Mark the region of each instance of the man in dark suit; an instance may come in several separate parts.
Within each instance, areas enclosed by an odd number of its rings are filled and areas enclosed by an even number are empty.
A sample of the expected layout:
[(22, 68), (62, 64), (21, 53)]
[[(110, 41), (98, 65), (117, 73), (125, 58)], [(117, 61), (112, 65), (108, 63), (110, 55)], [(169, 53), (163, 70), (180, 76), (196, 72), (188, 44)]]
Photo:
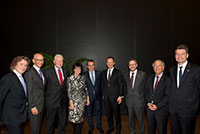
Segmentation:
[(45, 88), (46, 86), (45, 92), (46, 112), (46, 130), (47, 134), (53, 134), (54, 132), (55, 124), (55, 120), (58, 124), (58, 133), (61, 134), (65, 134), (65, 129), (66, 121), (67, 115), (66, 117), (66, 112), (68, 101), (67, 97), (66, 84), (66, 79), (67, 77), (62, 68), (63, 64), (63, 56), (59, 54), (56, 54), (54, 58), (54, 67), (51, 68), (45, 71), (44, 76), (45, 74), (45, 82), (46, 80)]
[(115, 63), (115, 61), (113, 57), (108, 57), (107, 59), (106, 66), (107, 64), (107, 69), (102, 72), (102, 86), (103, 96), (105, 104), (105, 109), (106, 111), (108, 124), (109, 128), (106, 133), (109, 134), (111, 134), (114, 130), (113, 115), (114, 115), (116, 123), (116, 132), (117, 134), (121, 134), (121, 122), (120, 109), (120, 105), (122, 101), (123, 95), (124, 97), (123, 89), (124, 85), (123, 81), (123, 77), (120, 70), (119, 70), (114, 67)]
[(136, 116), (138, 121), (139, 127), (139, 132), (140, 134), (144, 134), (144, 109), (145, 105), (144, 100), (144, 91), (146, 75), (145, 72), (142, 71), (137, 69), (138, 65), (136, 59), (130, 59), (129, 62), (128, 66), (130, 71), (124, 75), (125, 81), (126, 81), (125, 86), (125, 96), (126, 104), (128, 109), (129, 121), (129, 126), (130, 134), (136, 134), (136, 129), (135, 116)]
[(22, 75), (26, 70), (30, 61), (27, 56), (16, 56), (18, 57), (14, 58), (10, 66), (10, 68), (11, 72), (4, 76), (0, 81), (0, 115), (1, 119), (6, 126), (8, 130), (8, 134), (23, 134), (23, 123), (26, 121), (27, 117), (27, 109), (28, 104), (27, 99), (27, 93), (26, 84), (24, 80)]
[(95, 64), (94, 60), (91, 59), (87, 61), (87, 65), (88, 71), (85, 72), (84, 75), (86, 79), (86, 85), (87, 87), (90, 100), (90, 103), (88, 107), (87, 106), (88, 114), (88, 119), (90, 130), (89, 128), (88, 134), (92, 134), (94, 129), (93, 117), (94, 115), (94, 109), (95, 107), (96, 115), (96, 119), (97, 129), (98, 129), (100, 133), (104, 133), (103, 129), (102, 128), (102, 124), (101, 120), (102, 116), (102, 97), (101, 80), (102, 82), (101, 72), (97, 70), (95, 70)]
[(152, 65), (155, 73), (147, 78), (145, 89), (146, 110), (147, 114), (148, 126), (148, 134), (156, 134), (156, 126), (157, 124), (159, 134), (167, 134), (168, 113), (168, 105), (169, 95), (171, 88), (171, 81), (169, 77), (162, 72), (164, 72), (165, 64), (162, 60), (155, 60)]
[(172, 83), (172, 87), (169, 99), (169, 110), (171, 117), (171, 133), (174, 134), (194, 134), (196, 124), (196, 120), (199, 110), (199, 101), (200, 81), (200, 67), (192, 64), (187, 61), (187, 60), (189, 56), (189, 51), (187, 46), (185, 45), (180, 45), (176, 48), (175, 53), (175, 58), (178, 64), (172, 68), (170, 70), (170, 75)]
[(40, 134), (41, 127), (43, 115), (44, 99), (44, 78), (43, 74), (41, 70), (42, 64), (43, 66), (44, 60), (43, 55), (39, 53), (35, 53), (37, 54), (34, 54), (32, 61), (34, 65), (33, 66), (33, 67), (28, 70), (25, 74), (24, 76), (27, 84), (28, 96), (29, 110), (30, 124), (31, 130), (31, 134)]

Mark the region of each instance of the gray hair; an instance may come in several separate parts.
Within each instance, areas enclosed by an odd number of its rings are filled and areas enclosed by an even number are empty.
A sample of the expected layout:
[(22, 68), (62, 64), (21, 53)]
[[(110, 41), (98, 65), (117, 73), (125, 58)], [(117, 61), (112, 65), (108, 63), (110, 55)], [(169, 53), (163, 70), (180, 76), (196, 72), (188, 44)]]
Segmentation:
[(154, 67), (154, 63), (157, 61), (160, 61), (165, 68), (165, 64), (164, 61), (160, 59), (158, 59), (154, 60), (154, 62), (152, 63), (152, 67)]
[(59, 57), (62, 57), (64, 59), (63, 55), (59, 54), (57, 54), (54, 56), (54, 60)]

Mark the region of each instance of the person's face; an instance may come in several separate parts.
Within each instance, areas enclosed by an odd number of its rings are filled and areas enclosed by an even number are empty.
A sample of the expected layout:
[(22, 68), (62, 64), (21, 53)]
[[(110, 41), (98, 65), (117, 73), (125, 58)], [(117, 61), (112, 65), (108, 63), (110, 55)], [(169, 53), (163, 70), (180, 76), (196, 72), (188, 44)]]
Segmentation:
[(164, 70), (164, 66), (161, 61), (155, 61), (153, 67), (153, 69), (156, 75), (160, 75)]
[(59, 56), (60, 57), (56, 57), (56, 60), (55, 58), (54, 63), (57, 68), (61, 68), (63, 65), (63, 58)]
[(188, 59), (189, 55), (186, 51), (185, 49), (177, 49), (175, 52), (175, 58), (179, 65), (180, 64), (181, 65)]
[(79, 75), (81, 72), (81, 67), (75, 67), (74, 70), (75, 75)]
[(22, 60), (18, 62), (14, 69), (20, 74), (23, 74), (26, 70), (28, 66), (28, 62), (26, 60), (22, 59)]
[(113, 59), (112, 58), (108, 58), (106, 64), (109, 70), (110, 69), (113, 67), (114, 67), (115, 63)]
[(87, 67), (89, 71), (93, 72), (95, 68), (95, 63), (93, 62), (88, 62)]
[(130, 61), (129, 62), (129, 68), (131, 72), (132, 70), (132, 72), (136, 70), (138, 66), (139, 65), (135, 62), (137, 61), (132, 60)]
[(36, 67), (41, 68), (44, 62), (44, 60), (43, 55), (39, 54), (35, 54), (33, 59), (32, 60), (32, 61)]

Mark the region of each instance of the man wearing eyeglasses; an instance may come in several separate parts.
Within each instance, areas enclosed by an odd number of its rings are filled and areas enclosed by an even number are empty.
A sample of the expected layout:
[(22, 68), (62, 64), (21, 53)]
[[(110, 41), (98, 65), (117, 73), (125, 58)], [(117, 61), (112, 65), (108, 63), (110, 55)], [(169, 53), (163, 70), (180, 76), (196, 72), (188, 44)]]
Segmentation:
[(28, 70), (25, 74), (25, 80), (27, 84), (28, 95), (29, 111), (28, 111), (30, 119), (31, 134), (40, 134), (41, 127), (43, 114), (44, 96), (44, 78), (43, 74), (41, 70), (42, 64), (43, 66), (44, 60), (43, 55), (39, 53), (35, 53), (32, 60), (33, 63), (33, 67)]

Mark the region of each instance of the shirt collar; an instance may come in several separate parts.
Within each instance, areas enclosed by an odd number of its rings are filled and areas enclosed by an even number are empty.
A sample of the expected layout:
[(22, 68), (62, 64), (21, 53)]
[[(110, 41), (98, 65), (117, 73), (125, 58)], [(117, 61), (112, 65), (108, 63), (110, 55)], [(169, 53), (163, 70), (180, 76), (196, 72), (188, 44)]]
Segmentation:
[(178, 64), (178, 68), (181, 67), (183, 67), (183, 70), (185, 68), (188, 62), (187, 60), (181, 65)]
[(107, 69), (110, 70), (112, 72), (114, 68), (113, 66), (111, 69)]
[(95, 70), (92, 72), (88, 70), (90, 74), (93, 73), (95, 73)]
[(33, 65), (33, 66), (39, 73), (40, 68), (36, 67), (38, 66)]
[(14, 68), (13, 72), (19, 77), (23, 75), (19, 73), (18, 73)]
[(160, 75), (156, 75), (155, 73), (155, 77), (158, 76), (159, 76), (159, 80), (162, 76), (163, 75), (163, 71)]
[(60, 69), (62, 72), (62, 68), (59, 68), (57, 67), (54, 65), (55, 70), (58, 71), (58, 69)]
[(135, 69), (134, 72), (130, 71), (130, 75), (132, 75), (133, 72), (134, 74), (134, 76), (137, 72), (137, 69)]

